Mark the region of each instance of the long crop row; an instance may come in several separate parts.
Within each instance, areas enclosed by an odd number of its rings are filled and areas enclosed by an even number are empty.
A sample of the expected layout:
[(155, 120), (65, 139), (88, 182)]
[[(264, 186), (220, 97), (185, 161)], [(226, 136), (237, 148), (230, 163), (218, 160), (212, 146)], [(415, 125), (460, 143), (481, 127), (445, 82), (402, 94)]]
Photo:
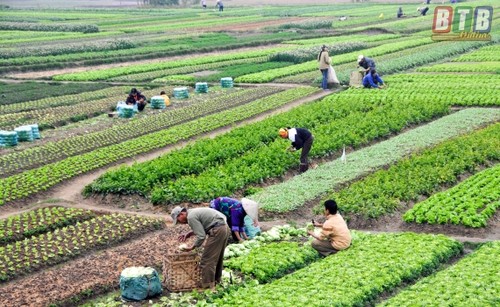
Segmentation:
[(22, 240), (31, 236), (43, 233), (72, 224), (93, 218), (97, 215), (93, 211), (73, 208), (55, 207), (49, 207), (31, 211), (0, 220), (0, 244), (10, 243), (10, 242)]
[[(397, 132), (411, 124), (417, 124), (448, 113), (448, 105), (417, 99), (411, 99), (404, 102), (389, 97), (373, 97), (369, 95), (353, 100), (351, 96), (341, 93), (333, 98), (328, 98), (312, 107), (308, 105), (287, 114), (279, 115), (277, 119), (269, 120), (258, 126), (248, 126), (242, 129), (247, 134), (264, 137), (274, 128), (275, 134), (279, 126), (274, 123), (288, 120), (293, 126), (308, 127), (316, 137), (310, 154), (311, 157), (322, 157), (327, 156), (340, 149), (344, 145), (357, 147), (381, 137), (385, 137)], [(275, 137), (273, 142), (268, 144), (260, 143), (248, 150), (243, 154), (220, 163), (219, 165), (208, 168), (196, 176), (185, 176), (174, 181), (166, 181), (156, 185), (151, 194), (152, 203), (174, 203), (186, 201), (194, 202), (207, 201), (219, 195), (229, 195), (247, 185), (261, 182), (266, 179), (283, 175), (288, 170), (297, 164), (298, 154), (285, 154), (283, 151), (286, 145)], [(329, 113), (335, 113), (338, 117), (328, 117)]]
[(459, 75), (443, 74), (436, 75), (422, 74), (403, 74), (395, 76), (390, 76), (384, 79), (390, 86), (389, 90), (394, 95), (401, 95), (403, 90), (396, 90), (403, 88), (408, 92), (402, 99), (409, 97), (418, 97), (438, 102), (445, 102), (451, 105), (468, 106), (496, 106), (500, 105), (500, 99), (496, 93), (498, 91), (494, 84), (499, 82), (500, 78), (497, 74), (493, 75), (473, 75), (463, 74)]
[[(382, 168), (386, 165), (395, 163), (411, 153), (426, 147), (433, 146), (451, 138), (456, 137), (465, 132), (470, 131), (499, 120), (500, 116), (500, 111), (495, 111), (477, 108), (475, 109), (468, 109), (449, 115), (430, 123), (366, 148), (361, 149), (348, 154), (344, 163), (338, 159), (321, 165), (314, 169), (281, 183), (270, 186), (251, 197), (261, 204), (264, 211), (283, 212), (294, 210), (298, 208), (308, 201), (313, 200), (320, 196), (331, 192), (335, 187), (344, 185), (375, 170)], [(368, 211), (371, 207), (368, 206), (361, 211)], [(346, 127), (347, 132), (351, 127)], [(356, 198), (351, 201), (356, 203)], [(374, 212), (378, 208), (373, 208)]]
[(62, 181), (80, 174), (103, 166), (113, 162), (171, 144), (183, 139), (224, 126), (272, 109), (309, 94), (313, 93), (317, 89), (304, 87), (289, 90), (228, 110), (214, 114), (167, 129), (153, 133), (118, 144), (97, 149), (88, 153), (66, 159), (2, 179), (0, 179), (0, 205), (15, 199), (19, 199), (49, 188)]
[(254, 64), (265, 62), (267, 61), (268, 56), (261, 57), (242, 59), (231, 60), (213, 63), (208, 63), (196, 65), (188, 65), (181, 67), (168, 69), (158, 70), (148, 72), (140, 73), (129, 75), (120, 76), (113, 78), (107, 79), (110, 81), (144, 81), (151, 80), (171, 75), (187, 74), (199, 71), (211, 70), (218, 69), (224, 67), (238, 65), (248, 63), (256, 63)]
[[(123, 94), (119, 96), (111, 96), (101, 99), (80, 102), (76, 104), (56, 107), (48, 109), (36, 109), (29, 111), (0, 115), (0, 129), (12, 129), (20, 125), (37, 123), (41, 129), (52, 127), (60, 126), (72, 121), (77, 121), (102, 114), (112, 110), (116, 107), (117, 102), (125, 100), (128, 94)], [(153, 96), (158, 91), (142, 91), (148, 97)]]
[(43, 56), (85, 52), (104, 51), (126, 49), (130, 49), (136, 46), (132, 41), (124, 39), (104, 39), (88, 42), (66, 42), (62, 44), (52, 44), (45, 46), (39, 46), (27, 47), (27, 46), (12, 48), (5, 48), (0, 50), (0, 58), (5, 59), (15, 58), (29, 56)]
[(55, 230), (51, 232), (0, 247), (0, 281), (5, 281), (44, 267), (62, 262), (84, 252), (97, 248), (110, 245), (149, 231), (162, 228), (164, 224), (162, 220), (149, 218), (119, 214), (103, 215), (96, 218)]
[(271, 243), (251, 250), (249, 254), (231, 259), (223, 264), (228, 268), (237, 270), (256, 279), (261, 283), (269, 282), (272, 279), (281, 277), (290, 271), (299, 269), (318, 259), (320, 255), (309, 245), (304, 245), (294, 242), (282, 242), (278, 243)]
[(487, 225), (487, 222), (500, 206), (500, 164), (494, 166), (473, 176), (456, 186), (446, 191), (433, 195), (424, 201), (416, 204), (413, 208), (406, 212), (403, 217), (406, 222), (411, 222), (435, 224), (461, 224), (470, 227), (483, 227)]
[(439, 64), (427, 67), (421, 67), (416, 70), (419, 72), (490, 72), (500, 74), (500, 62), (496, 61), (494, 62), (481, 62), (475, 63), (477, 62), (469, 63), (471, 62), (453, 63), (449, 63)]
[(500, 289), (498, 286), (498, 273), (500, 270), (500, 241), (493, 241), (485, 244), (468, 256), (446, 269), (419, 281), (416, 284), (404, 289), (398, 294), (376, 306), (412, 306), (416, 301), (422, 306), (492, 306), (498, 305), (500, 294)]
[(280, 91), (279, 88), (265, 87), (267, 88), (250, 89), (226, 93), (222, 92), (209, 98), (197, 99), (188, 106), (139, 118), (135, 120), (122, 123), (105, 130), (65, 139), (57, 142), (52, 142), (22, 151), (0, 156), (0, 177), (5, 177), (14, 173), (24, 171), (38, 165), (49, 163), (92, 150), (96, 148), (107, 146), (138, 137), (145, 134), (161, 130), (180, 123), (256, 100)]
[[(474, 173), (479, 166), (500, 161), (500, 124), (495, 124), (488, 128), (444, 143), (403, 160), (392, 166), (387, 170), (381, 170), (329, 196), (337, 200), (342, 204), (343, 212), (350, 214), (360, 214), (370, 218), (377, 218), (384, 214), (389, 213), (400, 207), (402, 202), (416, 201), (422, 195), (429, 196), (438, 191), (443, 186), (456, 183), (459, 175), (469, 172)], [(473, 226), (483, 226), (477, 222), (485, 218), (478, 213), (468, 216)], [(429, 219), (442, 220), (441, 214), (435, 217), (435, 212), (429, 212)], [(466, 214), (472, 214), (469, 210)]]
[(128, 88), (122, 87), (112, 87), (90, 92), (85, 92), (78, 94), (73, 94), (54, 97), (49, 97), (32, 101), (23, 102), (8, 104), (0, 104), (0, 114), (5, 114), (23, 112), (29, 111), (70, 105), (85, 102), (91, 103), (93, 101), (105, 98), (111, 96), (126, 95)]
[(453, 60), (455, 62), (481, 62), (485, 61), (490, 62), (500, 61), (500, 46), (498, 45), (492, 45), (494, 46), (489, 46), (481, 48), (480, 49), (470, 53), (464, 55), (458, 58)]
[(285, 306), (363, 306), (369, 304), (385, 291), (390, 291), (403, 283), (415, 280), (422, 276), (436, 270), (440, 263), (445, 262), (460, 252), (462, 248), (460, 243), (441, 235), (430, 235), (406, 233), (398, 234), (383, 234), (369, 235), (356, 232), (354, 235), (353, 244), (349, 249), (313, 263), (306, 267), (284, 277), (267, 284), (239, 288), (214, 301), (217, 306), (275, 306), (277, 302)]
[[(439, 48), (432, 44), (410, 48), (401, 51), (390, 53), (380, 56), (375, 59), (377, 63), (377, 71), (383, 75), (394, 73), (422, 65), (440, 60), (444, 58), (465, 52), (482, 44), (475, 42), (463, 42), (458, 44), (455, 42), (453, 43), (445, 43)], [(315, 80), (320, 81), (320, 74), (316, 71), (312, 71), (277, 79), (276, 82), (287, 82), (311, 84)], [(349, 82), (350, 74), (355, 68), (355, 64), (348, 63), (334, 67), (338, 78), (341, 82), (346, 84)]]
[(278, 47), (261, 50), (241, 52), (235, 52), (207, 57), (206, 56), (181, 60), (161, 62), (162, 63), (141, 64), (132, 65), (124, 67), (120, 67), (98, 70), (77, 73), (73, 73), (58, 75), (53, 77), (54, 80), (65, 81), (86, 81), (105, 80), (114, 77), (125, 75), (145, 72), (165, 69), (182, 67), (188, 65), (198, 65), (239, 59), (252, 58), (256, 58), (269, 55), (275, 52), (281, 51), (287, 49), (284, 47)]
[[(359, 51), (352, 52), (332, 57), (333, 65), (336, 65), (350, 62), (355, 63), (359, 54), (364, 54), (371, 57), (390, 53), (409, 48), (432, 43), (431, 38), (421, 38), (419, 39), (409, 40), (386, 44), (379, 46)], [(316, 60), (314, 60), (284, 68), (271, 70), (259, 73), (251, 74), (242, 76), (235, 79), (236, 82), (261, 83), (269, 82), (277, 78), (318, 70), (318, 64)]]
[(46, 31), (69, 32), (73, 32), (92, 33), (99, 32), (99, 28), (95, 25), (89, 24), (45, 24), (38, 23), (19, 22), (0, 22), (0, 30), (14, 30), (37, 31)]

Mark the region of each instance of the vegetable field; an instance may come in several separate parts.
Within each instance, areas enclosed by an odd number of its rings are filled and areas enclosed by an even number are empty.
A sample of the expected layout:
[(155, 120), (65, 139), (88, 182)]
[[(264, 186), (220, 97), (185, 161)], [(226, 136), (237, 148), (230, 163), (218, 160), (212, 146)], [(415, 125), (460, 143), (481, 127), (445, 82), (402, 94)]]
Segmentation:
[[(182, 1), (183, 5), (155, 6), (152, 1), (76, 1), (72, 7), (57, 1), (6, 2), (0, 6), (0, 306), (120, 306), (119, 273), (129, 266), (151, 266), (163, 275), (165, 254), (178, 253), (178, 237), (190, 227), (172, 224), (170, 213), (175, 206), (204, 207), (215, 197), (249, 198), (259, 203), (260, 234), (240, 244), (231, 239), (225, 250), (223, 280), (213, 291), (172, 293), (164, 289), (162, 295), (132, 306), (430, 306), (495, 306), (499, 305), (500, 237), (500, 34), (498, 26), (500, 5), (487, 0), (461, 1), (462, 6), (492, 6), (490, 40), (433, 41), (431, 31), (436, 4), (430, 3), (428, 16), (417, 15), (415, 2), (337, 1), (290, 2), (225, 1), (224, 11), (215, 10), (211, 2), (204, 10), (197, 1)], [(323, 202), (334, 198), (353, 238), (350, 248), (324, 258), (312, 246), (306, 227), (325, 220)], [(290, 141), (277, 136), (281, 127), (304, 127), (314, 134), (309, 171), (299, 172), (300, 151), (287, 152)], [(358, 70), (358, 55), (372, 58), (385, 84), (380, 90), (350, 85), (350, 75)], [(321, 47), (326, 46), (340, 84), (323, 91), (317, 57)], [(146, 96), (146, 107), (140, 112), (121, 107), (134, 87)], [(395, 15), (400, 6), (406, 16), (399, 19)], [(170, 99), (162, 102), (161, 92)]]

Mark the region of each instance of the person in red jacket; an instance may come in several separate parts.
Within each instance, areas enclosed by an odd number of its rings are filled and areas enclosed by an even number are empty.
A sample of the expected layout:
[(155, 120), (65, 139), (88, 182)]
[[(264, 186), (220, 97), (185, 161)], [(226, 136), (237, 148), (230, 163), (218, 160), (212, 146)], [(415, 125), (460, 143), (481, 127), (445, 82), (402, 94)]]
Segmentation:
[(303, 172), (307, 171), (309, 167), (308, 156), (312, 146), (314, 139), (312, 133), (308, 130), (304, 128), (292, 128), (288, 127), (286, 128), (280, 128), (279, 133), (280, 137), (284, 138), (288, 138), (292, 143), (288, 150), (291, 151), (302, 149), (300, 160), (300, 167), (298, 171)]

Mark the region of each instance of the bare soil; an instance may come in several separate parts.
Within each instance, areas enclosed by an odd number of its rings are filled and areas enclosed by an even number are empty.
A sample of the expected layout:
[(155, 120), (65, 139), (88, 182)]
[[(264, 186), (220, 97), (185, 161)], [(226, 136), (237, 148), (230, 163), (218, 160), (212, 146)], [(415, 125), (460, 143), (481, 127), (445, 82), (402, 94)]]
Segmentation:
[(153, 232), (139, 239), (134, 240), (116, 247), (94, 253), (64, 264), (39, 272), (0, 286), (0, 306), (46, 306), (54, 302), (64, 302), (64, 305), (75, 305), (75, 302), (67, 301), (77, 294), (85, 293), (96, 294), (112, 289), (118, 289), (120, 272), (125, 268), (133, 266), (152, 266), (162, 273), (162, 262), (166, 253), (177, 253), (178, 235), (188, 230), (188, 226), (179, 226), (177, 227), (169, 227), (165, 230)]

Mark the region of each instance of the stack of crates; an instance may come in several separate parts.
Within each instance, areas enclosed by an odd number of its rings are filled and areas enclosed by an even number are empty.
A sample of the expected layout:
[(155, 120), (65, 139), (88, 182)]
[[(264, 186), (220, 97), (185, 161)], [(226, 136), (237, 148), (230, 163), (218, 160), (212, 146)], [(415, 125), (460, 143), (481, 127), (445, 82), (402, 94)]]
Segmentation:
[(0, 130), (0, 147), (9, 147), (16, 146), (18, 143), (18, 136), (16, 132), (14, 131), (4, 131)]
[(150, 101), (151, 103), (151, 108), (156, 109), (165, 109), (166, 107), (165, 103), (165, 99), (163, 97), (159, 96), (153, 96)]
[(18, 141), (22, 142), (25, 141), (31, 142), (34, 140), (33, 135), (33, 131), (31, 127), (32, 126), (21, 126), (16, 128), (13, 130), (17, 133), (18, 139)]
[(179, 88), (174, 88), (173, 95), (175, 98), (180, 99), (184, 99), (189, 97), (189, 93), (187, 87), (177, 87)]
[(208, 84), (205, 82), (197, 82), (195, 85), (195, 92), (198, 93), (208, 93)]
[(221, 78), (220, 83), (222, 88), (232, 88), (233, 86), (233, 81), (232, 77), (223, 77), (225, 78)]

